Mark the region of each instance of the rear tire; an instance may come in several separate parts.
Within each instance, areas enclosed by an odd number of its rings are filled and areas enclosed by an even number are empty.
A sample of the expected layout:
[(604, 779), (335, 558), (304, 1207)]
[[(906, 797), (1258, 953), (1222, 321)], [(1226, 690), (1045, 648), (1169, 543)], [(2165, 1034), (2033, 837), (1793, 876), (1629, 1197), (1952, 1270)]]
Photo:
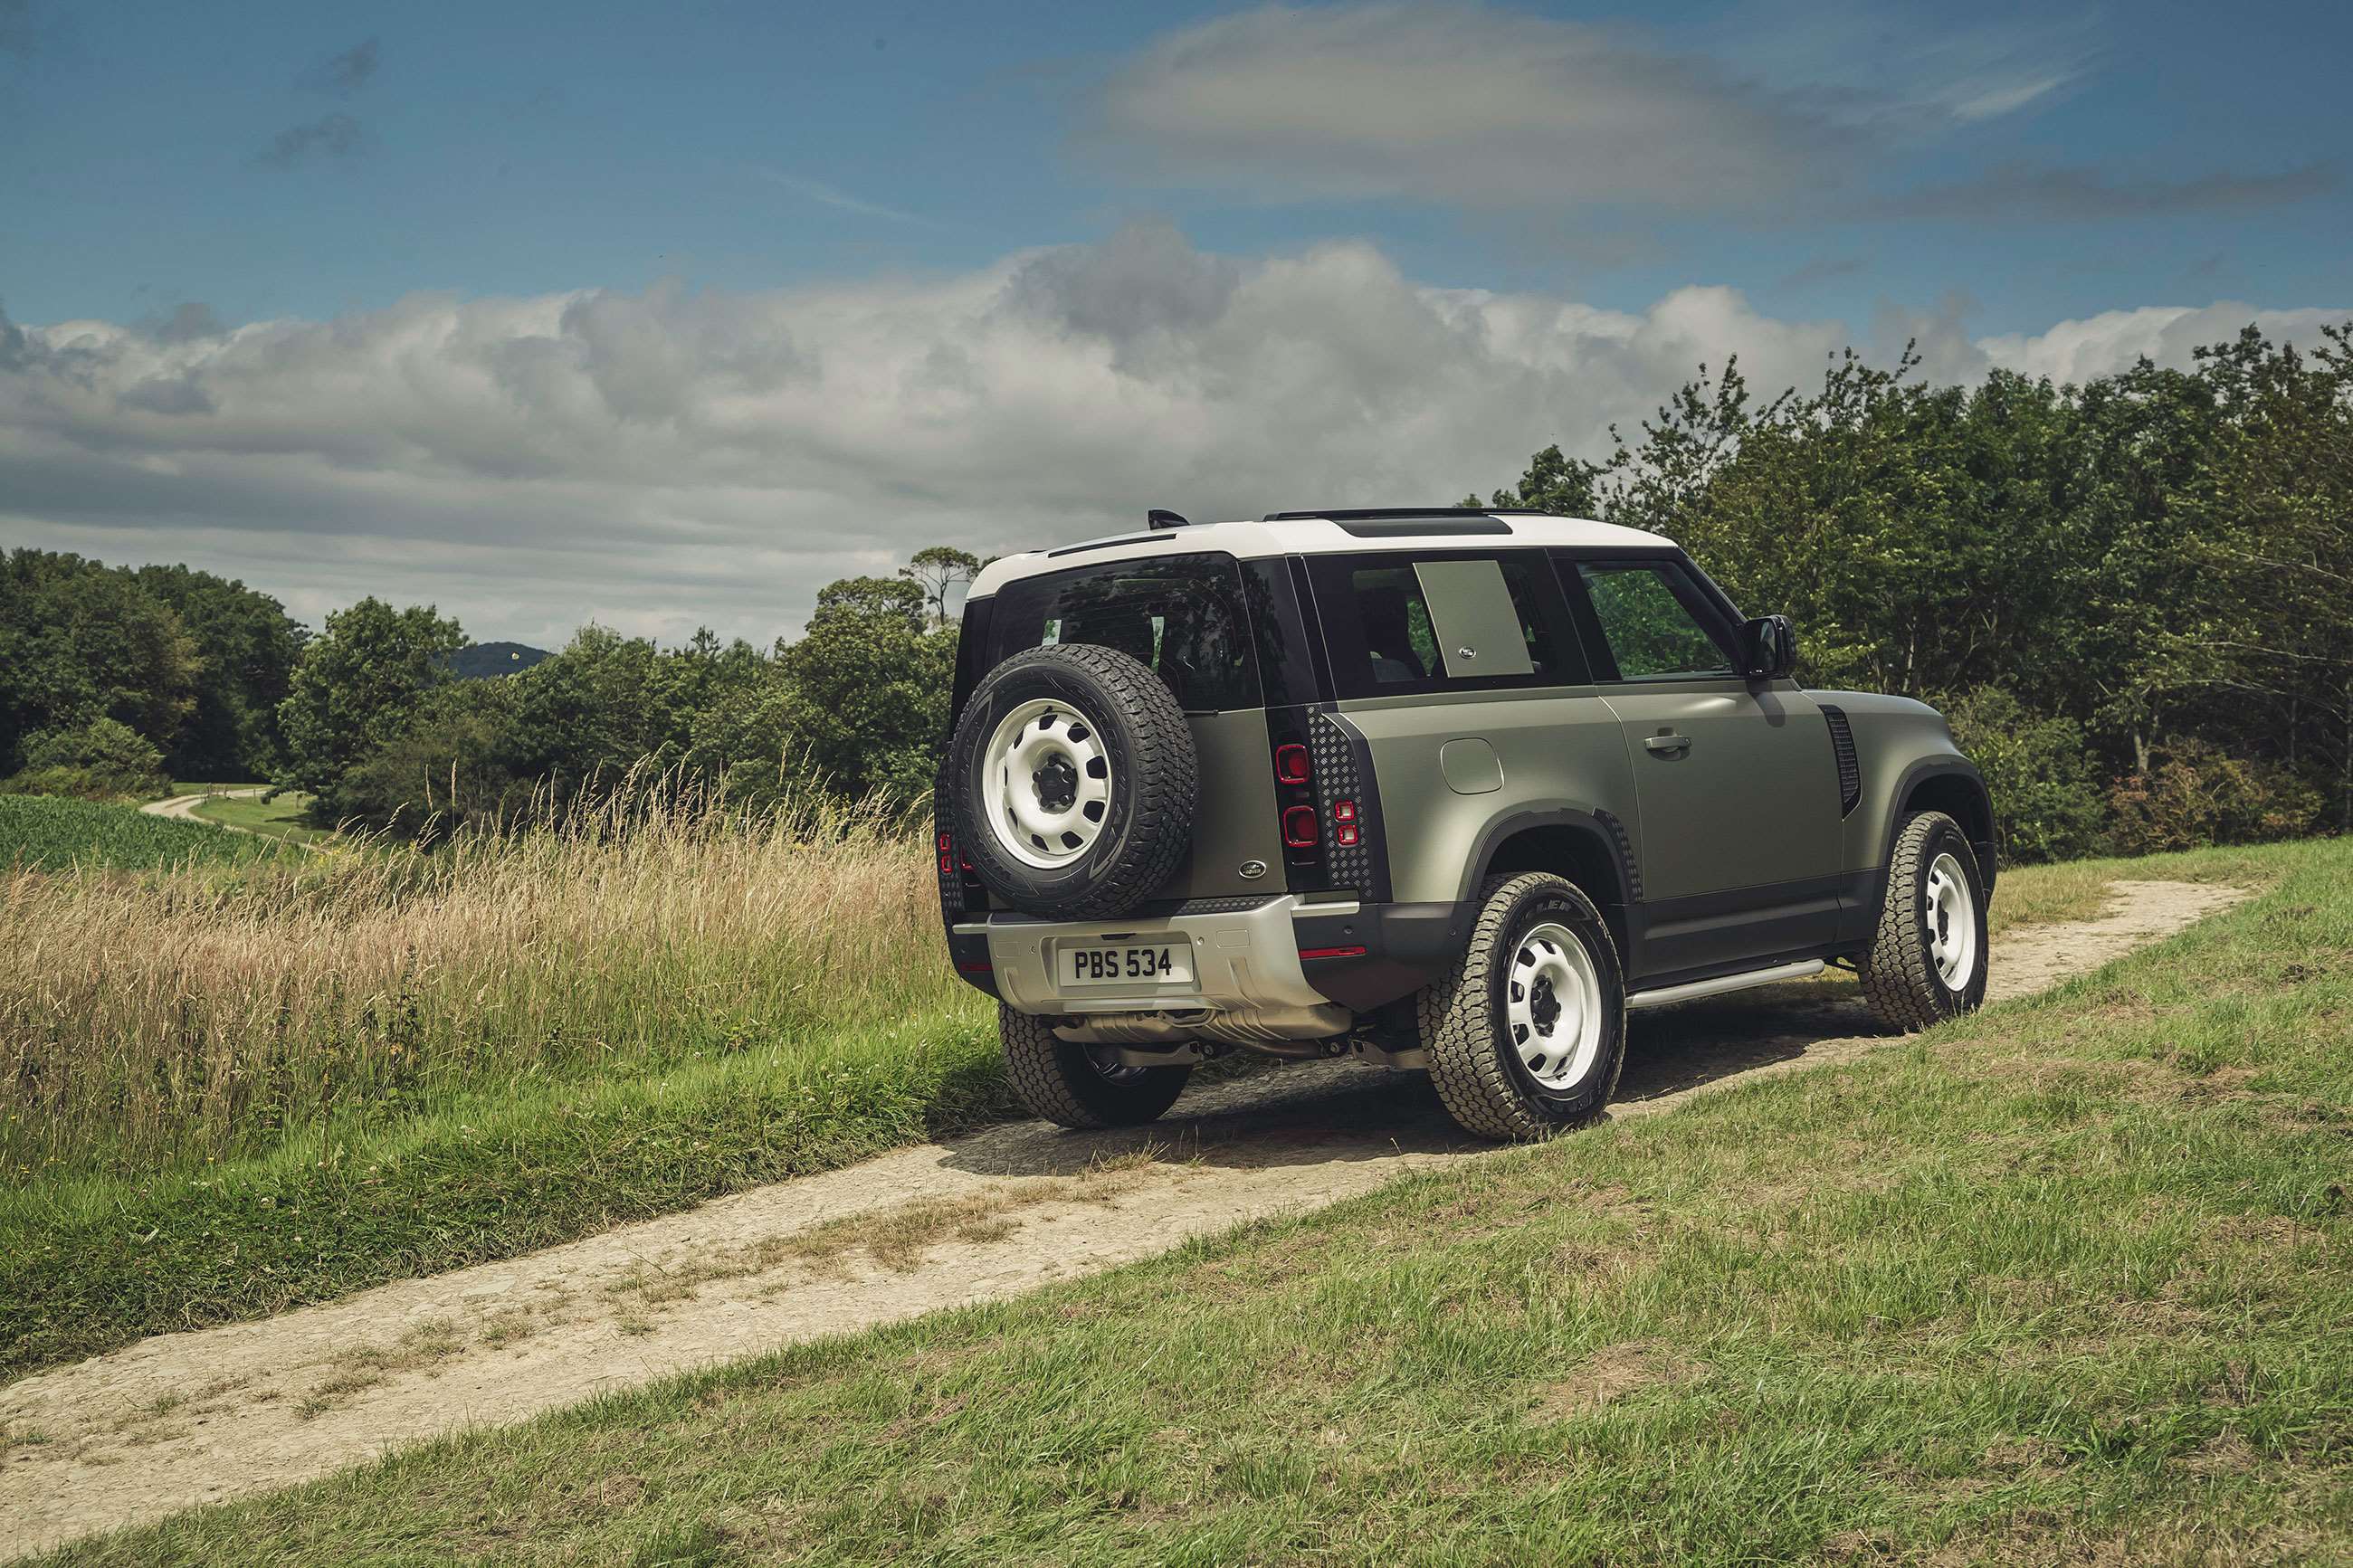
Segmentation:
[(1617, 1087), (1625, 1055), (1625, 992), (1618, 950), (1599, 910), (1582, 891), (1558, 876), (1533, 873), (1489, 880), (1469, 944), (1445, 977), (1418, 998), (1418, 1029), (1432, 1084), (1452, 1119), (1474, 1135), (1510, 1140), (1535, 1140), (1599, 1117)]
[(999, 1027), (1008, 1079), (1020, 1101), (1038, 1117), (1074, 1130), (1146, 1124), (1164, 1115), (1181, 1092), (1191, 1072), (1190, 1067), (1130, 1068), (1108, 1064), (1094, 1054), (1102, 1049), (1065, 1042), (1053, 1034), (1049, 1019), (1018, 1013), (1000, 1003)]
[(1974, 1010), (1983, 1003), (1987, 983), (1986, 902), (1974, 847), (1956, 821), (1943, 813), (1926, 811), (1906, 816), (1897, 833), (1873, 947), (1858, 963), (1862, 989), (1876, 1018), (1889, 1029), (1908, 1033)]

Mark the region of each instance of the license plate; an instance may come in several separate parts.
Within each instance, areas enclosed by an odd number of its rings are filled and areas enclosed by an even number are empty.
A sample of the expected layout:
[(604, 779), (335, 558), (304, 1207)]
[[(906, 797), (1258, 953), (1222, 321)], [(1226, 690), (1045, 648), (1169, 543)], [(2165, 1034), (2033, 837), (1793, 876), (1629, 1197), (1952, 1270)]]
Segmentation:
[(1182, 941), (1153, 943), (1062, 947), (1058, 960), (1064, 984), (1077, 986), (1109, 985), (1133, 986), (1190, 984), (1192, 977), (1189, 943)]

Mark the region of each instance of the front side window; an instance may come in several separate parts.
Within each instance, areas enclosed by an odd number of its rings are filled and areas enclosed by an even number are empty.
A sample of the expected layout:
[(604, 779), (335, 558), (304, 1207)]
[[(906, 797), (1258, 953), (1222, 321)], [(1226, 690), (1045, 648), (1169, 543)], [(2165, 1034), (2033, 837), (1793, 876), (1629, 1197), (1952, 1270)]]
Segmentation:
[(1169, 687), (1182, 709), (1198, 713), (1259, 706), (1260, 684), (1238, 563), (1229, 554), (1204, 553), (1077, 568), (1010, 583), (996, 595), (989, 627), (989, 668), (1027, 647), (1085, 644), (1112, 647), (1151, 668)]
[(1585, 589), (1604, 641), (1622, 679), (1729, 676), (1735, 672), (1732, 659), (1711, 628), (1699, 592), (1671, 562), (1577, 562), (1576, 571)]

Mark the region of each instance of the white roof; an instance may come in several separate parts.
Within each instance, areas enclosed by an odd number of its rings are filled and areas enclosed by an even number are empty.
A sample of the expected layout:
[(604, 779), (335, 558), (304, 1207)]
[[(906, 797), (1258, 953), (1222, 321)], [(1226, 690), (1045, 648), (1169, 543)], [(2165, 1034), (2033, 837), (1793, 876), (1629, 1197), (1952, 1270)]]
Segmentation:
[[(1447, 532), (1366, 535), (1351, 532), (1338, 522), (1324, 518), (1217, 522), (1109, 535), (1101, 540), (1007, 556), (986, 567), (971, 587), (970, 597), (992, 595), (1007, 583), (1049, 572), (1127, 559), (1217, 552), (1245, 559), (1280, 555), (1553, 546), (1660, 547), (1673, 544), (1664, 535), (1577, 518), (1507, 513), (1488, 515), (1509, 529), (1508, 534)], [(1383, 519), (1385, 528), (1404, 519)]]

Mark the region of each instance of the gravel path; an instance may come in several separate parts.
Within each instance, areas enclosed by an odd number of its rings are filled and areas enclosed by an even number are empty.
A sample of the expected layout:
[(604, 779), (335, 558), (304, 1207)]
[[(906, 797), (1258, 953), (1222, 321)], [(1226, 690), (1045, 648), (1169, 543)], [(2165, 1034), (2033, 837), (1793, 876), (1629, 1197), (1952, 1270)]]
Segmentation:
[[(183, 820), (210, 821), (194, 815), (200, 805), (214, 798), (254, 798), (268, 793), (266, 787), (256, 786), (218, 790), (208, 793), (174, 795), (144, 804), (139, 809), (145, 814)], [(212, 826), (227, 826), (223, 824), (212, 823)]]
[[(1335, 1062), (1241, 1076), (1191, 1092), (1165, 1121), (1148, 1130), (1078, 1136), (1030, 1122), (890, 1154), (852, 1168), (770, 1186), (520, 1258), (401, 1283), (260, 1321), (163, 1337), (0, 1387), (0, 1557), (198, 1504), (305, 1479), (468, 1425), (508, 1422), (683, 1370), (943, 1308), (996, 1300), (1167, 1249), (1188, 1237), (1339, 1201), (1414, 1169), (1481, 1152), (1450, 1125), (1419, 1077)], [(1860, 1056), (1883, 1045), (1851, 989), (1800, 984), (1637, 1015), (1616, 1117), (1660, 1114), (1711, 1087)], [(2235, 888), (2151, 881), (2116, 884), (2116, 901), (2101, 920), (2024, 928), (1993, 944), (1992, 997), (2025, 994), (2088, 970), (2248, 896)]]

